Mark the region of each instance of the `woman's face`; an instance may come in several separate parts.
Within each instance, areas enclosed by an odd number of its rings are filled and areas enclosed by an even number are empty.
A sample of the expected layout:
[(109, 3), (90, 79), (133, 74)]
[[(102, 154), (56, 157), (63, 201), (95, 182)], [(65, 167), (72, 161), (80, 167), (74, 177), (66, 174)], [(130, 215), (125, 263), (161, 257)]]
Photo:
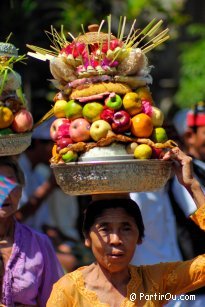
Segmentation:
[(187, 140), (190, 152), (194, 157), (203, 161), (205, 161), (205, 126), (200, 126), (202, 127), (197, 127), (197, 131), (195, 132), (190, 133), (188, 138)]
[[(9, 217), (15, 213), (18, 207), (18, 204), (21, 197), (22, 189), (19, 184), (18, 186), (13, 189), (9, 194), (5, 200), (3, 204), (0, 208), (0, 219)], [(17, 182), (17, 179), (14, 170), (9, 166), (4, 165), (0, 165), (0, 175), (4, 176), (12, 180)]]
[(85, 243), (86, 247), (91, 247), (93, 253), (98, 263), (106, 269), (112, 273), (121, 271), (124, 269), (126, 269), (132, 258), (138, 241), (139, 235), (139, 231), (134, 218), (127, 214), (123, 208), (111, 208), (105, 210), (100, 217), (96, 219), (94, 224), (91, 228), (88, 238), (86, 238)]

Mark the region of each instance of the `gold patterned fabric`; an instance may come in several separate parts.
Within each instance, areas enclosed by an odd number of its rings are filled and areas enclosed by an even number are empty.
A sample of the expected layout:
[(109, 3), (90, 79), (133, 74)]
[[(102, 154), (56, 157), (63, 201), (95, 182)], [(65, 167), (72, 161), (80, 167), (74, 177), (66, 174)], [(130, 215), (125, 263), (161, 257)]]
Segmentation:
[[(205, 255), (201, 255), (191, 260), (166, 263), (161, 263), (154, 265), (139, 266), (139, 267), (130, 265), (129, 268), (131, 278), (127, 286), (127, 296), (121, 304), (120, 307), (131, 307), (136, 306), (155, 307), (162, 306), (168, 302), (168, 299), (178, 300), (175, 295), (180, 295), (192, 291), (205, 285)], [(101, 302), (95, 292), (88, 290), (85, 286), (82, 271), (85, 267), (81, 267), (75, 271), (64, 276), (54, 285), (51, 295), (47, 303), (47, 307), (109, 307), (109, 305)], [(205, 204), (190, 217), (198, 224), (201, 229), (205, 230)]]

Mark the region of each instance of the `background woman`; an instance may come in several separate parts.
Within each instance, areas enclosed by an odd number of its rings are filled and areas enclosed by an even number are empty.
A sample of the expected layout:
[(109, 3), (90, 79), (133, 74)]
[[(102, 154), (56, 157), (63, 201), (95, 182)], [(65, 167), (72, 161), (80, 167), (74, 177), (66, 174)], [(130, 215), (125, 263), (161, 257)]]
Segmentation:
[(0, 302), (7, 306), (40, 306), (45, 307), (46, 303), (51, 291), (53, 283), (57, 281), (63, 274), (60, 264), (58, 262), (50, 242), (46, 236), (35, 231), (30, 228), (15, 221), (14, 215), (17, 209), (19, 201), (21, 197), (22, 187), (24, 184), (24, 176), (16, 161), (11, 157), (0, 157), (0, 182), (2, 192), (0, 196), (0, 264)]

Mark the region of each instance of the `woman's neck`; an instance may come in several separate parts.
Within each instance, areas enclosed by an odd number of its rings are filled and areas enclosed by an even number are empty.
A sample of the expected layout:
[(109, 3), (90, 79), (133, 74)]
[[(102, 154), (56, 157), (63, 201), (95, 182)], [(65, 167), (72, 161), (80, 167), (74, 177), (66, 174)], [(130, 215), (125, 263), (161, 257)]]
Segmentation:
[(99, 280), (101, 280), (105, 279), (105, 280), (110, 282), (111, 284), (117, 288), (119, 287), (117, 286), (127, 285), (130, 279), (129, 267), (128, 269), (128, 267), (118, 272), (110, 272), (110, 271), (106, 269), (98, 263), (94, 263), (93, 266), (93, 272), (98, 275)]

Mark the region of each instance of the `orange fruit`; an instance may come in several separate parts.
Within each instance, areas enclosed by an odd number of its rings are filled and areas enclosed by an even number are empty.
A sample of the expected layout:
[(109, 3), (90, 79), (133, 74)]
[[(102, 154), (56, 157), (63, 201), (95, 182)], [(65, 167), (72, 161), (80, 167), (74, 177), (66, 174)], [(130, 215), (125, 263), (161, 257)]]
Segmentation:
[(153, 129), (153, 124), (151, 119), (148, 115), (144, 113), (140, 113), (131, 118), (131, 132), (134, 136), (138, 137), (147, 138), (151, 136)]
[(6, 128), (8, 127), (12, 124), (14, 117), (12, 112), (9, 108), (1, 106), (0, 109), (0, 129)]
[(150, 91), (149, 87), (146, 86), (138, 88), (135, 92), (138, 94), (142, 101), (143, 100), (150, 102), (151, 105), (154, 105), (154, 103), (151, 92)]
[(52, 148), (52, 155), (53, 157), (57, 155), (58, 154), (57, 151), (57, 146), (55, 143)]

